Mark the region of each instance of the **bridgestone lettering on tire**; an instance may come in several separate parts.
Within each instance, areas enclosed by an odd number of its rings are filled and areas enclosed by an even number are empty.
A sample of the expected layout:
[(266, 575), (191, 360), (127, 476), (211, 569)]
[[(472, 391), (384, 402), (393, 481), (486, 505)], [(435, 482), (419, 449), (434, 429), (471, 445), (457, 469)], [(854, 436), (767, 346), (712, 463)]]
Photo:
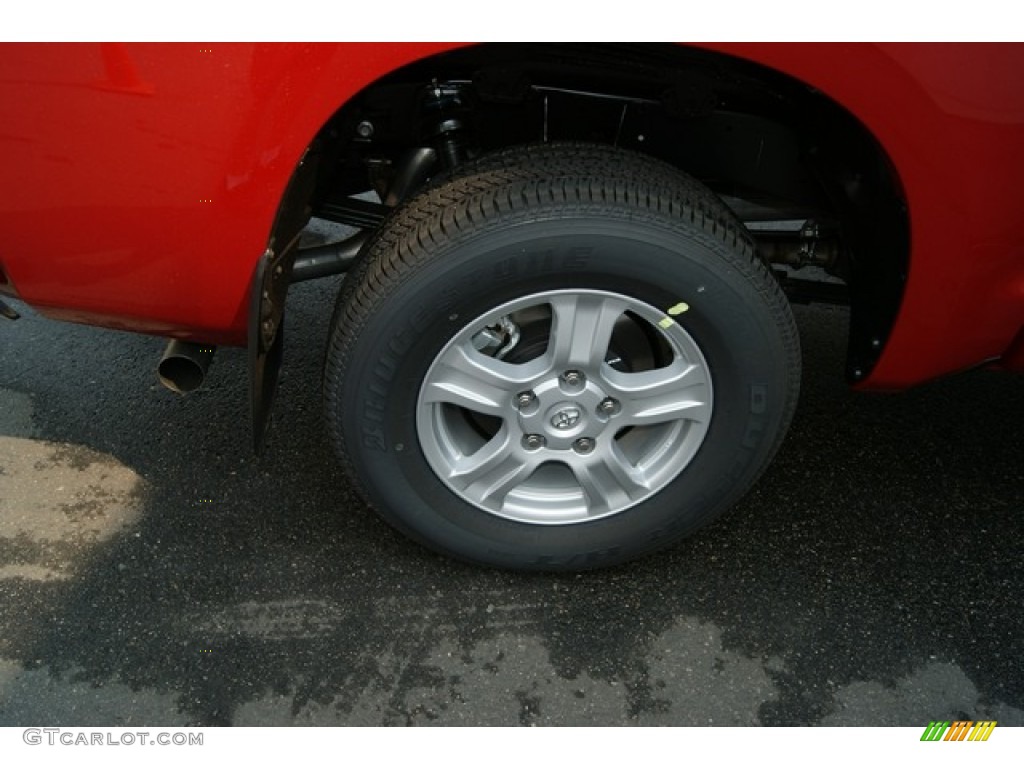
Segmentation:
[(366, 263), (339, 298), (325, 368), (326, 421), (343, 464), (357, 487), (390, 524), (435, 550), (474, 562), (507, 568), (561, 570), (608, 566), (668, 546), (725, 511), (749, 488), (777, 450), (796, 404), (800, 353), (789, 305), (732, 214), (696, 181), (670, 170), (647, 175), (632, 173), (628, 152), (587, 150), (594, 157), (566, 165), (537, 160), (535, 151), (430, 189), (397, 211), (370, 245)]

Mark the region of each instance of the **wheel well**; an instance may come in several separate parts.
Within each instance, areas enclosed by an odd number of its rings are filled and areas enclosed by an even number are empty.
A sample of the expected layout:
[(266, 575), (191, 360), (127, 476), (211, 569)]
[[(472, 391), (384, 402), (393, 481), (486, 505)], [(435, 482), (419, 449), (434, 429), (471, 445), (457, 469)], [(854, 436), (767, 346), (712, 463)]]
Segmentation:
[[(438, 169), (505, 147), (534, 142), (570, 140), (610, 144), (639, 151), (671, 163), (710, 187), (745, 220), (813, 220), (816, 234), (831, 241), (828, 259), (816, 263), (846, 284), (852, 311), (847, 375), (854, 381), (866, 376), (879, 355), (898, 310), (909, 256), (909, 229), (900, 182), (883, 149), (856, 118), (821, 92), (767, 67), (716, 52), (673, 45), (607, 44), (490, 44), (454, 50), (412, 63), (373, 83), (339, 109), (316, 139), (322, 156), (312, 210), (324, 199), (376, 190), (383, 200), (409, 150), (431, 146), (438, 156)], [(766, 259), (778, 252), (765, 244)]]

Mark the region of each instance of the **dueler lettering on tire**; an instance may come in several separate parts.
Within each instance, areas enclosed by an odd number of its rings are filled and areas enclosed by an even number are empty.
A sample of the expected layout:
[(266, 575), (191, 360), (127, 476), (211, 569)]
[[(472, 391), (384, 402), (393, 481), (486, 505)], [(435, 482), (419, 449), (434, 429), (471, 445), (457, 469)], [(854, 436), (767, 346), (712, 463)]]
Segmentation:
[[(370, 260), (340, 296), (324, 371), (328, 426), (349, 476), (383, 517), (413, 538), (445, 554), (498, 567), (555, 570), (606, 566), (667, 546), (714, 518), (741, 497), (772, 458), (791, 418), (799, 386), (799, 353), (795, 327), (785, 299), (731, 213), (689, 178), (664, 173), (647, 184), (619, 173), (547, 175), (528, 158), (526, 171), (502, 168), (450, 180), (410, 201), (387, 222), (365, 255)], [(628, 154), (607, 150), (614, 163), (597, 151), (594, 167), (628, 169)]]

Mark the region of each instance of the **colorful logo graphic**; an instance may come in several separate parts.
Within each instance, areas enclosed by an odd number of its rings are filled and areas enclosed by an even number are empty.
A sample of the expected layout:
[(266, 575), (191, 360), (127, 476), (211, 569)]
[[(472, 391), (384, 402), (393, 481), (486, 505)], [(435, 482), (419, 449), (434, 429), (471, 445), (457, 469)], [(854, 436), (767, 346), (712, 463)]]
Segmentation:
[(947, 721), (931, 721), (921, 737), (920, 741), (987, 741), (997, 724), (997, 721), (957, 721), (953, 722)]

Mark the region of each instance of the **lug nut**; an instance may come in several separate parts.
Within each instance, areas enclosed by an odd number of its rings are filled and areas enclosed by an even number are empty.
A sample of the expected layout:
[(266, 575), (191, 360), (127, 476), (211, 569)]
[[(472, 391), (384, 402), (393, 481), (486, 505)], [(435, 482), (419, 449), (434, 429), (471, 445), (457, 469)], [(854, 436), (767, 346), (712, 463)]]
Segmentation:
[(620, 403), (613, 398), (608, 397), (601, 401), (598, 406), (599, 413), (606, 416), (612, 416), (620, 412), (621, 408)]
[(526, 391), (519, 393), (516, 397), (516, 405), (521, 410), (528, 408), (536, 400), (534, 393), (530, 391)]
[(561, 378), (564, 384), (571, 387), (579, 387), (583, 385), (585, 381), (584, 373), (576, 370), (570, 370), (563, 373)]
[(595, 448), (595, 441), (590, 438), (583, 437), (576, 440), (573, 444), (573, 448), (577, 453), (584, 454), (590, 453)]
[(528, 434), (523, 437), (523, 444), (526, 449), (531, 450), (536, 450), (545, 446), (546, 442), (544, 436), (537, 434)]

